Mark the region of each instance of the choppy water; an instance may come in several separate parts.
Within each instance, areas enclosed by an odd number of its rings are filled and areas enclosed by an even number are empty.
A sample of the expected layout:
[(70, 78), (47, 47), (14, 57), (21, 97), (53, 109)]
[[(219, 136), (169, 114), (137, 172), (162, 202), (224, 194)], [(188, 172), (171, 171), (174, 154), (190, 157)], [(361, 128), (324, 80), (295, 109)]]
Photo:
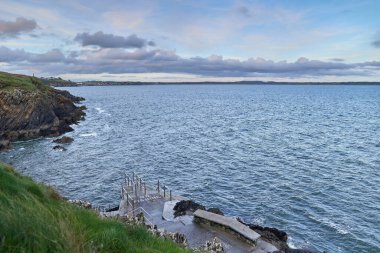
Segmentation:
[(67, 197), (87, 200), (102, 206), (118, 204), (120, 185), (123, 179), (123, 172), (135, 171), (144, 177), (153, 180), (159, 178), (177, 193), (199, 201), (208, 206), (219, 207), (230, 215), (238, 215), (249, 221), (263, 225), (281, 228), (290, 234), (290, 243), (297, 247), (315, 248), (332, 252), (380, 252), (380, 86), (261, 86), (227, 85), (159, 85), (153, 86), (90, 87), (68, 88), (71, 93), (87, 98), (85, 104), (88, 108), (86, 120), (75, 127), (75, 132), (67, 134), (75, 139), (66, 152), (54, 151), (50, 138), (17, 143), (14, 150), (0, 154), (0, 159), (13, 163), (22, 172), (38, 180), (54, 185)]

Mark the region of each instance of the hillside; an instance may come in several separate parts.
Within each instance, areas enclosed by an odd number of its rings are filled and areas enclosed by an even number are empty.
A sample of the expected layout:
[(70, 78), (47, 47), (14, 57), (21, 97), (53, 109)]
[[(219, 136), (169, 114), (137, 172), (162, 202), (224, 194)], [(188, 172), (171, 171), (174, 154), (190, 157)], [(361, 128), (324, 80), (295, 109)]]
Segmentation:
[(33, 182), (30, 178), (19, 175), (11, 166), (0, 163), (0, 252), (158, 252), (186, 252), (186, 250), (169, 241), (152, 236), (144, 227), (128, 225), (117, 220), (103, 219), (99, 218), (96, 212), (68, 203), (52, 188)]
[(11, 141), (35, 138), (41, 136), (57, 136), (73, 129), (69, 126), (85, 118), (84, 107), (75, 105), (80, 102), (84, 98), (75, 97), (68, 92), (55, 89), (43, 84), (38, 78), (22, 75), (18, 75), (2, 72), (0, 72), (0, 150), (9, 148)]

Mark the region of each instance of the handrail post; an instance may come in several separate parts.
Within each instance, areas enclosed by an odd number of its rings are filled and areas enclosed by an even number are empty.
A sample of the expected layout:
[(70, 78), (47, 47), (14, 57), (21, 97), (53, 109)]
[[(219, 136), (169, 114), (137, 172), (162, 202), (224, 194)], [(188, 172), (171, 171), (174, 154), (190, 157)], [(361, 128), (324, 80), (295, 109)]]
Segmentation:
[(163, 188), (164, 192), (164, 200), (166, 196), (166, 188), (164, 184)]
[(170, 190), (170, 201), (172, 201), (172, 190)]
[(158, 179), (157, 188), (158, 193), (160, 193), (160, 181)]
[(137, 183), (135, 183), (135, 200), (137, 200), (138, 196), (137, 187)]
[(146, 182), (144, 182), (144, 195), (146, 198)]

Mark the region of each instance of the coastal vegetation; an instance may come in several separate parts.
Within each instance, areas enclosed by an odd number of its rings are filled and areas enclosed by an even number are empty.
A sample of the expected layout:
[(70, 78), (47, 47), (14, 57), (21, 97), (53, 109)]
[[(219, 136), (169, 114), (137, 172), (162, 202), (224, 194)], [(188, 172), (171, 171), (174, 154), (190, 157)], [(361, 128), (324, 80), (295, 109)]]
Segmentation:
[(187, 252), (187, 250), (170, 241), (156, 237), (143, 227), (135, 225), (129, 225), (115, 219), (101, 219), (94, 210), (88, 210), (67, 202), (51, 187), (36, 183), (28, 177), (23, 176), (16, 172), (11, 166), (1, 163), (0, 165), (0, 252), (158, 252)]
[(33, 76), (29, 76), (13, 74), (5, 72), (0, 72), (0, 88), (1, 90), (8, 89), (8, 90), (17, 88), (30, 91), (42, 90), (46, 90), (51, 89), (49, 86), (43, 85), (43, 83), (37, 78)]

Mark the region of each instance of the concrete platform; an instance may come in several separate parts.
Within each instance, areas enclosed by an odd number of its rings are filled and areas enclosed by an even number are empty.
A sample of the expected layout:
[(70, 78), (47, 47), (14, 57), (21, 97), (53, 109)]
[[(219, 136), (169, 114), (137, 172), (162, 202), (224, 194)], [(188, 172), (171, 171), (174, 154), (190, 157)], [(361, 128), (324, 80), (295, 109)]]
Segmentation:
[(141, 180), (129, 181), (129, 177), (121, 192), (123, 196), (120, 202), (119, 211), (119, 216), (136, 215), (142, 212), (144, 213), (146, 224), (155, 225), (159, 228), (171, 232), (184, 234), (188, 241), (188, 246), (194, 249), (202, 245), (207, 241), (211, 241), (216, 237), (220, 239), (226, 252), (231, 253), (272, 253), (278, 249), (271, 244), (260, 239), (260, 235), (232, 218), (223, 216), (219, 217), (212, 215), (217, 215), (208, 212), (204, 213), (199, 210), (195, 212), (200, 216), (213, 220), (228, 227), (232, 230), (242, 235), (241, 237), (248, 238), (255, 241), (257, 245), (253, 245), (247, 242), (247, 239), (243, 240), (239, 238), (234, 234), (227, 230), (216, 226), (211, 226), (207, 224), (199, 224), (194, 221), (194, 215), (186, 215), (178, 217), (174, 217), (174, 212), (173, 208), (177, 202), (185, 198), (180, 196), (168, 195), (164, 196), (163, 192), (149, 187), (145, 183), (141, 185)]
[(247, 226), (241, 223), (234, 218), (230, 217), (223, 216), (221, 215), (198, 209), (194, 214), (194, 217), (210, 221), (217, 224), (230, 229), (242, 236), (253, 243), (256, 244), (257, 241), (261, 236)]

